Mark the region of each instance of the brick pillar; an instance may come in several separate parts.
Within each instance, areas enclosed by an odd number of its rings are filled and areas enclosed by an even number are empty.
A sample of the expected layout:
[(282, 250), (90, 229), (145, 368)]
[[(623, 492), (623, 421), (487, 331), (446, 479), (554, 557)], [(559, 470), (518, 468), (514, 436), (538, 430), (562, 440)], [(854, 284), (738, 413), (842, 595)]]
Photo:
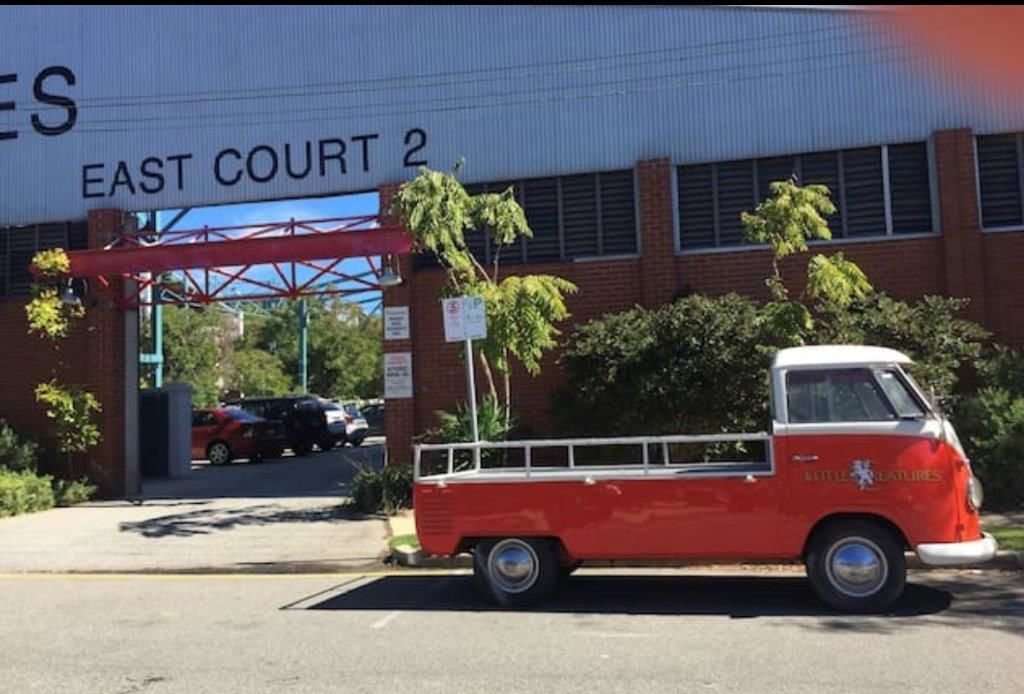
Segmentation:
[[(102, 404), (102, 412), (97, 418), (102, 437), (100, 444), (72, 461), (72, 475), (76, 477), (86, 475), (99, 486), (99, 492), (104, 496), (122, 496), (125, 492), (126, 469), (125, 408), (125, 376), (126, 352), (124, 312), (94, 285), (90, 285), (86, 302), (87, 308), (82, 346), (85, 367), (82, 373), (68, 374), (67, 381), (79, 383), (95, 394)], [(101, 248), (122, 232), (123, 212), (116, 210), (94, 210), (88, 214), (88, 248)]]
[[(409, 466), (412, 464), (412, 444), (415, 433), (415, 421), (414, 398), (387, 399), (385, 409), (385, 432), (387, 440), (386, 444), (389, 464)], [(414, 280), (412, 254), (401, 254), (399, 258), (399, 267), (403, 284), (383, 290), (383, 303), (384, 307), (403, 306), (410, 307), (409, 340), (384, 340), (383, 349), (385, 354), (403, 352), (413, 353), (413, 318), (411, 314)], [(379, 207), (382, 224), (397, 224), (398, 220), (385, 213), (401, 184), (389, 184), (379, 187)], [(413, 361), (413, 378), (415, 383), (417, 364)]]
[(983, 242), (978, 211), (973, 131), (965, 128), (934, 132), (935, 159), (937, 172), (942, 241), (942, 258), (946, 292), (949, 296), (971, 298), (968, 318), (988, 325), (983, 258)]
[(674, 212), (672, 202), (672, 171), (669, 159), (661, 158), (638, 162), (636, 166), (640, 205), (640, 217), (641, 273), (640, 280), (642, 303), (646, 308), (654, 308), (672, 300), (677, 290), (674, 230)]

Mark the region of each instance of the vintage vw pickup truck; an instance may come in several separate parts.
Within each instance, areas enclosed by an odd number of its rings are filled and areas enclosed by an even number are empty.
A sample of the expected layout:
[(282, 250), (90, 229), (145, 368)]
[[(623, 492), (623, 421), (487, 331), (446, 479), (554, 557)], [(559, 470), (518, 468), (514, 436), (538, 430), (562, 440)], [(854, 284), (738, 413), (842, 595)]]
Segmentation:
[[(978, 526), (983, 492), (953, 428), (903, 368), (911, 361), (896, 350), (863, 346), (813, 346), (780, 350), (770, 367), (771, 433), (542, 440), (419, 445), (416, 450), (414, 499), (418, 537), (424, 550), (440, 556), (472, 551), (477, 585), (502, 605), (529, 605), (550, 595), (560, 578), (588, 560), (706, 559), (719, 561), (802, 560), (817, 595), (832, 607), (853, 611), (878, 611), (898, 600), (906, 583), (905, 550), (929, 565), (974, 564), (992, 559), (997, 543)], [(714, 452), (688, 460), (681, 459), (697, 448)]]

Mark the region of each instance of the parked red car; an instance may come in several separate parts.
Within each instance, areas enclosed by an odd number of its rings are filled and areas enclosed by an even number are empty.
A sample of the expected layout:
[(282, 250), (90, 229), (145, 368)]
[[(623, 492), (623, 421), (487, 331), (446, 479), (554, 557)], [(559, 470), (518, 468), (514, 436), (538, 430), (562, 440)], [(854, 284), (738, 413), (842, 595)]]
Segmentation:
[(280, 456), (285, 444), (281, 423), (265, 420), (234, 407), (193, 410), (191, 459), (208, 459), (213, 464), (226, 464), (237, 458), (248, 458), (252, 460)]

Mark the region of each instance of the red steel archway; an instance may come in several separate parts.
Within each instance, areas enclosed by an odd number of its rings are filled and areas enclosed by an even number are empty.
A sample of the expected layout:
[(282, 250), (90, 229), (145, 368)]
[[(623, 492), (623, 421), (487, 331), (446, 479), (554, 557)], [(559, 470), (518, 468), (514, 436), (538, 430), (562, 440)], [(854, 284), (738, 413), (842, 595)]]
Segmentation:
[[(122, 234), (105, 248), (69, 252), (69, 277), (88, 279), (126, 309), (159, 303), (211, 303), (221, 301), (265, 300), (320, 295), (352, 295), (380, 289), (381, 265), (376, 258), (408, 252), (412, 242), (406, 231), (397, 225), (382, 225), (377, 215), (369, 215), (239, 226), (156, 232), (146, 231)], [(355, 275), (341, 270), (342, 261), (349, 258), (365, 258), (372, 272)], [(179, 277), (168, 276), (171, 271), (182, 273)]]

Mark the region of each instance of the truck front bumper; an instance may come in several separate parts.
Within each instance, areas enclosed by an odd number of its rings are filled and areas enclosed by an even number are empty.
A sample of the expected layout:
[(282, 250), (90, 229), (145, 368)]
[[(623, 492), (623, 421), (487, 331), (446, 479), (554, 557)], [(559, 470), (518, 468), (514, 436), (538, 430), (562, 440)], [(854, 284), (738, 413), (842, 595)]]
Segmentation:
[(934, 566), (948, 566), (983, 563), (993, 559), (998, 548), (996, 540), (989, 533), (983, 533), (983, 537), (974, 541), (951, 543), (934, 543), (920, 544), (915, 547), (915, 551), (922, 563)]

